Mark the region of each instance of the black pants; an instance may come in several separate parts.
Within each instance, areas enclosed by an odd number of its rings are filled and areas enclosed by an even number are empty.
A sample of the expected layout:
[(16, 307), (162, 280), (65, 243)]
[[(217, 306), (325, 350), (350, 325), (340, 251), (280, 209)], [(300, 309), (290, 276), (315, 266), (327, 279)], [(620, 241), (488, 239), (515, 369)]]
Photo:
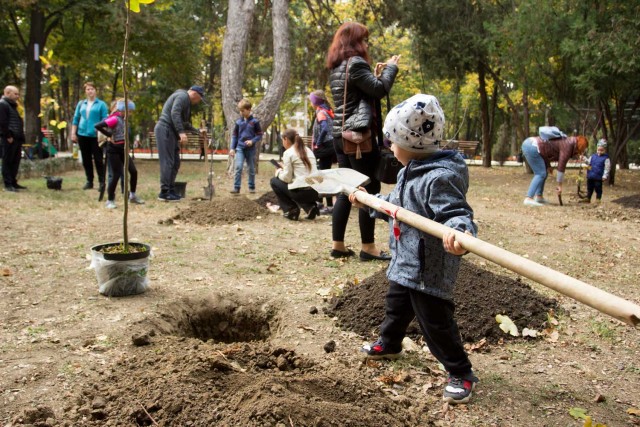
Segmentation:
[(594, 191), (595, 189), (596, 196), (596, 200), (601, 200), (602, 196), (602, 193), (603, 183), (602, 179), (587, 179), (587, 199), (590, 201)]
[(93, 185), (94, 179), (93, 163), (95, 163), (96, 170), (100, 184), (105, 182), (103, 158), (103, 152), (99, 146), (97, 137), (90, 137), (78, 135), (78, 143), (82, 158), (82, 162), (87, 181)]
[[(316, 157), (317, 163), (317, 169), (322, 170), (331, 169), (335, 155), (334, 153), (330, 156)], [(333, 206), (333, 196), (326, 196), (326, 206), (331, 207)], [(320, 202), (322, 202), (322, 198), (320, 198)]]
[[(109, 143), (107, 150), (108, 161), (110, 165), (112, 172), (107, 188), (108, 200), (113, 201), (115, 200), (115, 191), (120, 180), (123, 175), (125, 157), (124, 148), (124, 144), (115, 144)], [(137, 171), (133, 159), (129, 157), (128, 167), (130, 178), (130, 192), (135, 193), (137, 185)]]
[(454, 316), (455, 306), (452, 301), (444, 300), (390, 281), (385, 303), (385, 318), (380, 328), (380, 335), (385, 346), (395, 351), (401, 349), (401, 344), (408, 326), (415, 316), (417, 320), (429, 349), (434, 356), (445, 368), (451, 374), (464, 377), (471, 373), (472, 366), (464, 349), (457, 324)]
[[(343, 151), (342, 138), (334, 138), (334, 146), (340, 168), (350, 168), (362, 173), (370, 178), (370, 183), (364, 186), (369, 194), (379, 194), (381, 187), (380, 183), (375, 177), (375, 171), (379, 158), (379, 150), (374, 140), (373, 147), (373, 151), (369, 153), (363, 153), (361, 159), (356, 159), (354, 155), (346, 155)], [(332, 214), (332, 241), (343, 242), (351, 208), (352, 206), (346, 195), (342, 193), (338, 195)], [(368, 208), (359, 209), (358, 216), (361, 239), (361, 243), (366, 244), (374, 243), (375, 239), (375, 219), (369, 216)]]
[(309, 187), (291, 190), (288, 189), (288, 184), (281, 180), (277, 177), (273, 177), (270, 182), (271, 187), (276, 195), (278, 199), (280, 207), (285, 213), (299, 206), (306, 212), (308, 213), (312, 207), (316, 206), (316, 201), (318, 198), (318, 193), (313, 188)]
[(180, 146), (178, 137), (168, 124), (158, 122), (154, 129), (157, 145), (160, 168), (160, 186), (162, 194), (171, 193), (175, 193), (175, 182), (180, 166)]
[(2, 174), (5, 187), (15, 187), (17, 184), (17, 177), (21, 160), (23, 140), (19, 140), (14, 138), (12, 143), (9, 143), (5, 137), (2, 137), (2, 141), (0, 143), (3, 147), (2, 160)]

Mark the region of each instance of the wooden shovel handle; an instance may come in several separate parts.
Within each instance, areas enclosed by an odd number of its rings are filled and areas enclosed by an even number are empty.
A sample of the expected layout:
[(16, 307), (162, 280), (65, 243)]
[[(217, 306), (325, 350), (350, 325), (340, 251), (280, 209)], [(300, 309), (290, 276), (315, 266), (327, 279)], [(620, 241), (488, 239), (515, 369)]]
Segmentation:
[[(454, 230), (457, 240), (464, 249), (534, 281), (633, 326), (637, 326), (640, 321), (640, 306), (581, 281), (510, 252), (464, 233)], [(361, 191), (356, 191), (355, 196), (358, 201), (381, 212), (386, 213), (397, 211), (396, 216), (397, 220), (441, 239), (443, 235), (453, 229), (433, 221)]]

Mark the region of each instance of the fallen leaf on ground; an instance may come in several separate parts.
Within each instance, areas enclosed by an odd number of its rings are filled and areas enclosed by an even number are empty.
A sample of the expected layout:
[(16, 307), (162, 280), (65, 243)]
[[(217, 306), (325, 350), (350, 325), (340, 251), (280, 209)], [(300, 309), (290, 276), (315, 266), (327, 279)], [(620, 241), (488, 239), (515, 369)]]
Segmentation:
[(513, 336), (519, 336), (518, 328), (508, 316), (498, 314), (495, 318), (498, 323), (500, 328), (503, 332), (508, 333)]

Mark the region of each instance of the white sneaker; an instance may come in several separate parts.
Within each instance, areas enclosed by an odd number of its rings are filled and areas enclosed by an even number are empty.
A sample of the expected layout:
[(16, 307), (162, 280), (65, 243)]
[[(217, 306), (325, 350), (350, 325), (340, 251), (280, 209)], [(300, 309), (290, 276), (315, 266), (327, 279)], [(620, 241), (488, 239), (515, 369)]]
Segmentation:
[(108, 200), (105, 205), (107, 209), (115, 209), (116, 207), (115, 201), (112, 201)]
[(544, 205), (530, 198), (525, 198), (523, 203), (525, 206), (538, 207), (544, 206)]
[(548, 202), (545, 198), (541, 196), (538, 196), (533, 200), (541, 204), (548, 204)]
[(137, 196), (134, 196), (129, 198), (129, 202), (134, 204), (138, 204), (140, 205), (145, 203), (145, 201), (141, 199)]

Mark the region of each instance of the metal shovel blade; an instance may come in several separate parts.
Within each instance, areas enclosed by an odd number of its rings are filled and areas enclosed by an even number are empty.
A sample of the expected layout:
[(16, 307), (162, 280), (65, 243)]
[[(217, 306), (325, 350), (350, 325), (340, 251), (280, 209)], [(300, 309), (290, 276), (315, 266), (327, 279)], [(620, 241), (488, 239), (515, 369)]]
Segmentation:
[(300, 186), (309, 186), (318, 192), (320, 196), (324, 196), (335, 195), (341, 193), (349, 194), (354, 191), (359, 186), (366, 185), (371, 180), (367, 176), (352, 169), (344, 168), (320, 170), (316, 173), (303, 177), (299, 177), (293, 183)]

